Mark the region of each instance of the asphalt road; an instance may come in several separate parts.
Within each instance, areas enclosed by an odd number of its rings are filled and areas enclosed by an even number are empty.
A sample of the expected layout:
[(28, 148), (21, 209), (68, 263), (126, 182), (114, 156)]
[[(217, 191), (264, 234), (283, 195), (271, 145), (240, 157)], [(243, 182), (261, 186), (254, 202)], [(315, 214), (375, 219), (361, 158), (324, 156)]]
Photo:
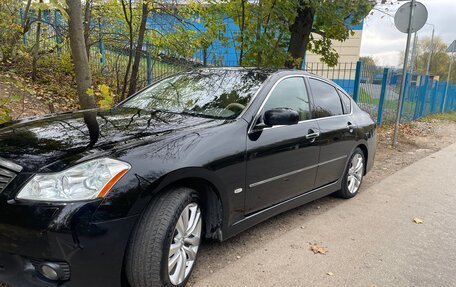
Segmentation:
[[(262, 240), (255, 249), (241, 256), (206, 276), (199, 276), (191, 285), (198, 286), (370, 286), (456, 286), (456, 143), (413, 164), (361, 192), (356, 198), (338, 204), (323, 213), (303, 217), (301, 226), (283, 233), (268, 240)], [(316, 243), (328, 250), (325, 255), (313, 253), (310, 249), (310, 243)], [(414, 218), (422, 219), (423, 224), (414, 223)]]

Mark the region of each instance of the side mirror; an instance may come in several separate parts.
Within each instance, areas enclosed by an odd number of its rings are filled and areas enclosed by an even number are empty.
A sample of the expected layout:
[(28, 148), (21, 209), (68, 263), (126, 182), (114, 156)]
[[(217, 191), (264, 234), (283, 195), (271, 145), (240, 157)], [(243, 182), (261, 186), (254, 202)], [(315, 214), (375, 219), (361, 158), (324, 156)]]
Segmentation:
[(299, 121), (299, 113), (296, 111), (292, 109), (288, 108), (273, 108), (275, 109), (268, 110), (264, 113), (263, 117), (263, 121), (266, 126), (285, 125), (293, 125), (298, 123)]

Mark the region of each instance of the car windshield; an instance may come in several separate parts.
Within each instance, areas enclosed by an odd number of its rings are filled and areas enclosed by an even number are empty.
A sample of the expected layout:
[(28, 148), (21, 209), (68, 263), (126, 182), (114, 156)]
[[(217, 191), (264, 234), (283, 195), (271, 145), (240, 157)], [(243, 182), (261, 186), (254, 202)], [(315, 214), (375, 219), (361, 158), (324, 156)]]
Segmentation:
[(229, 119), (236, 118), (245, 108), (261, 85), (266, 79), (269, 74), (257, 70), (203, 69), (180, 74), (167, 78), (151, 86), (120, 105), (122, 107), (143, 109), (144, 110), (156, 110), (195, 115), (205, 117), (225, 119)]

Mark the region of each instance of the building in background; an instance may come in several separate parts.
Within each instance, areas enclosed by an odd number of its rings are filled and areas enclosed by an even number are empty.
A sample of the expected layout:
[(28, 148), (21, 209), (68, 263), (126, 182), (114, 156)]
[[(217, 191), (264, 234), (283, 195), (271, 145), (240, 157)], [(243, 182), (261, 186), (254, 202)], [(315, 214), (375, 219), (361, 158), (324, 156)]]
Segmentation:
[(363, 21), (359, 25), (349, 27), (355, 33), (344, 42), (332, 40), (333, 47), (339, 55), (338, 66), (330, 67), (321, 61), (321, 56), (308, 52), (306, 54), (303, 69), (308, 71), (331, 79), (353, 95), (355, 77), (356, 75), (356, 64), (360, 58), (360, 53), (363, 28)]
[[(363, 21), (361, 23), (355, 26), (350, 27), (354, 34), (354, 35), (349, 37), (346, 41), (340, 42), (342, 41), (332, 41), (333, 47), (339, 55), (339, 63), (343, 64), (346, 63), (355, 63), (359, 60), (363, 28)], [(310, 64), (315, 63), (319, 63), (321, 56), (308, 52), (305, 58), (305, 62)]]

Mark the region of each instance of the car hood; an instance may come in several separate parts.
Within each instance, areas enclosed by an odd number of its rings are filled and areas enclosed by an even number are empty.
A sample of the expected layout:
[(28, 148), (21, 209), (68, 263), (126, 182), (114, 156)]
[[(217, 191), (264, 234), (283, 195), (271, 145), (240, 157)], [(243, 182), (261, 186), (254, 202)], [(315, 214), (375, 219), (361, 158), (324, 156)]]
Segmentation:
[(221, 121), (216, 120), (166, 112), (151, 112), (134, 109), (115, 108), (110, 110), (90, 110), (54, 115), (38, 118), (28, 119), (7, 123), (0, 126), (0, 157), (22, 166), (25, 172), (32, 172), (42, 169), (55, 162), (85, 152), (102, 152), (135, 140), (152, 138), (156, 141), (158, 136), (175, 132), (190, 127), (196, 127)]

